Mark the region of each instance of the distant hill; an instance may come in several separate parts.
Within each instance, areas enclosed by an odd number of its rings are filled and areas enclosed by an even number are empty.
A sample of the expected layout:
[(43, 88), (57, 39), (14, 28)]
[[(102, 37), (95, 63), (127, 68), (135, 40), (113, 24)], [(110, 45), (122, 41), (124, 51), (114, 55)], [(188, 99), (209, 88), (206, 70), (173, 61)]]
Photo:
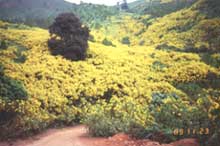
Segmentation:
[(183, 8), (191, 6), (196, 0), (139, 0), (134, 2), (133, 2), (129, 4), (130, 11), (134, 13), (143, 14), (149, 14), (153, 16), (151, 17), (161, 17), (165, 15), (179, 10)]
[(98, 5), (82, 3), (83, 4), (78, 5), (64, 1), (65, 0), (29, 0), (1, 0), (0, 3), (0, 19), (5, 21), (23, 23), (33, 26), (38, 26), (46, 28), (47, 27), (51, 24), (53, 20), (59, 13), (66, 12), (73, 12), (77, 14), (86, 24), (90, 25), (95, 23), (96, 22), (105, 20), (108, 16), (114, 15), (117, 13), (117, 9), (113, 7), (109, 7), (102, 5)]
[[(101, 23), (106, 20), (112, 16), (117, 16), (121, 13), (124, 13), (124, 11), (119, 11), (116, 5), (111, 7), (103, 5), (99, 5), (87, 3), (82, 3), (78, 5), (62, 0), (4, 0), (0, 0), (0, 20), (16, 23), (23, 23), (27, 25), (36, 26), (46, 28), (52, 23), (54, 19), (59, 13), (66, 12), (72, 12), (76, 14), (81, 18), (84, 23), (88, 25), (92, 28), (99, 28)], [(195, 0), (138, 0), (128, 4), (128, 10), (125, 11), (132, 14), (145, 15), (150, 15), (154, 18), (163, 16), (170, 13), (177, 11), (181, 9), (192, 5)]]
[[(220, 1), (216, 0), (201, 0), (192, 4), (192, 6), (173, 12), (162, 17), (153, 17), (150, 14), (122, 13), (118, 16), (112, 18), (110, 22), (103, 27), (101, 35), (96, 35), (101, 31), (99, 30), (95, 35), (97, 40), (101, 38), (100, 42), (106, 35), (109, 40), (115, 40), (117, 39), (120, 43), (125, 38), (129, 39), (129, 45), (133, 46), (137, 45), (148, 46), (153, 44), (157, 45), (157, 49), (172, 50), (178, 51), (193, 52), (210, 52), (208, 53), (220, 52), (220, 27), (219, 29), (220, 23), (219, 19), (220, 15)], [(130, 8), (143, 5), (142, 0), (130, 4)], [(104, 32), (105, 36), (102, 35)]]

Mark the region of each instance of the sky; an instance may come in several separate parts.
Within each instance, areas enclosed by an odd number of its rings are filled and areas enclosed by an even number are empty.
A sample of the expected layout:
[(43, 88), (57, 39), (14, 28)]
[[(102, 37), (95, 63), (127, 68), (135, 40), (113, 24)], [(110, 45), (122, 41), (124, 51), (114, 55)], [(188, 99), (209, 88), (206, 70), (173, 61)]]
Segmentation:
[[(101, 4), (110, 5), (108, 6), (116, 5), (118, 1), (122, 1), (123, 0), (64, 0), (66, 1), (74, 3), (79, 4), (80, 2), (81, 1), (88, 3)], [(130, 2), (136, 1), (137, 0), (127, 0), (128, 4)]]

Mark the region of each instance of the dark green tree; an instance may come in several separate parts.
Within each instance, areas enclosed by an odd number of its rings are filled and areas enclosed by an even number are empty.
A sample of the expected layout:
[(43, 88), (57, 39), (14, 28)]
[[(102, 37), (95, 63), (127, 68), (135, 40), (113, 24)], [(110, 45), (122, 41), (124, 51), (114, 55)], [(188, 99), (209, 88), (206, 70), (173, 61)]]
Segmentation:
[(51, 35), (50, 41), (49, 39), (48, 41), (48, 45), (52, 54), (55, 55), (61, 55), (66, 58), (72, 60), (81, 60), (85, 59), (86, 55), (86, 52), (88, 47), (89, 31), (88, 27), (87, 27), (83, 25), (78, 17), (72, 13), (62, 13), (56, 18), (54, 23), (49, 27), (49, 31)]

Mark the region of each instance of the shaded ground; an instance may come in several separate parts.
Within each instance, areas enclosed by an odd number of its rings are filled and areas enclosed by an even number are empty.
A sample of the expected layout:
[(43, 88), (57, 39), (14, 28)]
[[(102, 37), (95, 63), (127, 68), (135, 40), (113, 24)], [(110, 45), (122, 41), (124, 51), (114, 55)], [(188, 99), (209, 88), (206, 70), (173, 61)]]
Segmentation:
[(160, 144), (157, 142), (152, 141), (148, 140), (134, 140), (132, 139), (128, 136), (124, 134), (119, 134), (109, 138), (93, 138), (89, 136), (86, 127), (81, 125), (82, 126), (71, 127), (60, 129), (52, 129), (42, 134), (38, 135), (34, 137), (23, 140), (19, 140), (12, 142), (2, 142), (1, 141), (0, 146), (199, 146), (199, 145), (195, 139), (186, 139), (182, 140), (169, 144)]

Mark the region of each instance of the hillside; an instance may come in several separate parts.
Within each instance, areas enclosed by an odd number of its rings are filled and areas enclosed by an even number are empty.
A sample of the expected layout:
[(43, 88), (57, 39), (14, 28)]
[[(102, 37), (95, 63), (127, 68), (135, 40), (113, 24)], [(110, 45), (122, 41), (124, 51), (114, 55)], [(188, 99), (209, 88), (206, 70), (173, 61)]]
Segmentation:
[[(155, 45), (156, 49), (161, 49), (177, 51), (192, 52), (206, 52), (211, 53), (219, 52), (220, 32), (219, 27), (220, 23), (219, 19), (220, 13), (220, 3), (216, 0), (212, 0), (208, 2), (206, 1), (200, 1), (194, 4), (189, 8), (182, 9), (181, 11), (174, 12), (165, 16), (161, 18), (152, 18), (151, 15), (144, 15), (128, 13), (123, 13), (117, 17), (113, 16), (110, 18), (111, 25), (108, 25), (97, 31), (97, 33), (101, 31), (103, 32), (99, 35), (105, 34), (110, 40), (115, 40), (122, 42), (122, 38), (128, 37), (130, 43), (127, 45), (137, 45), (144, 46)], [(120, 35), (117, 35), (118, 31), (119, 29)], [(96, 39), (100, 41), (100, 37)], [(97, 34), (93, 36), (99, 36)]]
[(130, 11), (134, 13), (143, 14), (147, 14), (152, 16), (153, 17), (160, 17), (164, 16), (173, 12), (175, 12), (184, 8), (189, 7), (195, 2), (198, 0), (139, 0), (134, 2), (133, 2), (129, 4)]
[(23, 23), (27, 25), (36, 26), (46, 28), (52, 23), (55, 17), (59, 14), (63, 12), (73, 12), (77, 14), (87, 25), (96, 25), (96, 22), (101, 22), (107, 19), (107, 17), (114, 15), (118, 13), (117, 9), (113, 7), (109, 7), (102, 5), (98, 5), (83, 3), (79, 5), (67, 2), (63, 0), (10, 0), (1, 0), (0, 3), (0, 19), (3, 20), (16, 23)]
[[(83, 123), (89, 126), (91, 134), (95, 136), (107, 136), (122, 132), (127, 133), (139, 138), (147, 137), (160, 142), (169, 143), (178, 139), (193, 137), (198, 138), (202, 144), (216, 146), (220, 144), (219, 138), (220, 98), (220, 37), (219, 0), (199, 0), (191, 6), (166, 15), (160, 18), (153, 18), (148, 15), (136, 14), (123, 11), (120, 15), (110, 17), (97, 29), (91, 29), (91, 34), (94, 38), (90, 40), (86, 61), (71, 61), (59, 56), (54, 56), (50, 54), (47, 44), (49, 37), (48, 30), (0, 21), (0, 75), (0, 130), (5, 132), (0, 134), (0, 138), (8, 138), (41, 131), (46, 128), (79, 123)], [(191, 133), (177, 131), (176, 136), (172, 133), (177, 129), (190, 129)]]
[(197, 52), (219, 52), (219, 39), (220, 34), (219, 27), (220, 23), (219, 18), (220, 14), (219, 11), (220, 6), (219, 2), (215, 0), (208, 1), (210, 2), (204, 1), (200, 1), (195, 4), (190, 8), (168, 15), (162, 18), (157, 20), (154, 24), (149, 27), (142, 37), (149, 38), (147, 44), (160, 44), (159, 48), (164, 48), (182, 51)]
[[(109, 7), (102, 5), (97, 5), (85, 3), (78, 5), (61, 0), (40, 0), (36, 1), (32, 0), (0, 0), (0, 19), (3, 20), (15, 23), (23, 23), (27, 25), (34, 26), (43, 27), (41, 28), (46, 28), (52, 23), (54, 19), (59, 13), (66, 12), (73, 12), (79, 16), (85, 24), (89, 25), (91, 29), (92, 28), (99, 28), (102, 23), (106, 21), (110, 17), (117, 16), (124, 12), (119, 11), (116, 6)], [(128, 4), (129, 8), (127, 11), (132, 14), (149, 15), (153, 18), (161, 17), (184, 8), (191, 6), (195, 0), (180, 0), (177, 3), (176, 0), (164, 0), (160, 1), (156, 0), (139, 0)]]

